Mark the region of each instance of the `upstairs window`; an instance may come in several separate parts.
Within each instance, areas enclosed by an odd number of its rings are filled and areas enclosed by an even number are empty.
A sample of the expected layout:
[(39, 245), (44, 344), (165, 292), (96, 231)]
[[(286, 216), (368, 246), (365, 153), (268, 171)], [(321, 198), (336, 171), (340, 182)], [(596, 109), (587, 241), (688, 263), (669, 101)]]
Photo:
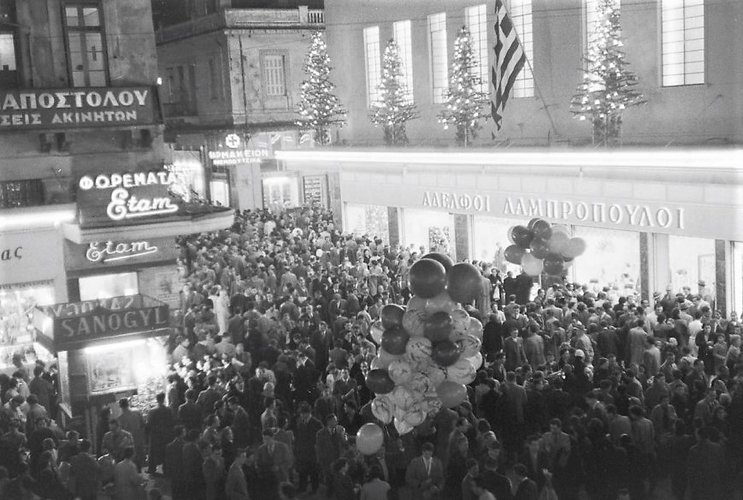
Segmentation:
[(511, 19), (522, 46), (527, 62), (524, 66), (514, 82), (513, 91), (514, 98), (534, 96), (534, 78), (532, 73), (533, 63), (533, 38), (532, 15), (532, 0), (511, 0)]
[(430, 47), (430, 57), (431, 75), (434, 103), (443, 103), (445, 99), (445, 95), (448, 89), (448, 65), (447, 44), (446, 13), (439, 13), (428, 16), (429, 37)]
[(264, 92), (267, 97), (271, 97), (286, 96), (285, 56), (278, 54), (265, 54), (262, 58), (263, 82)]
[(96, 4), (82, 3), (80, 4), (66, 4), (64, 8), (65, 18), (64, 26), (68, 55), (69, 70), (73, 87), (108, 86), (108, 67), (104, 41), (103, 26), (100, 7)]
[(480, 91), (488, 94), (489, 82), (488, 55), (489, 51), (487, 33), (486, 3), (465, 8), (465, 16), (466, 26), (470, 33), (473, 52), (477, 58), (477, 72), (481, 82)]
[(704, 0), (661, 0), (662, 43), (662, 86), (675, 86), (701, 84), (705, 83), (705, 47), (704, 24)]
[(374, 103), (380, 100), (379, 86), (381, 82), (381, 55), (379, 35), (379, 26), (373, 26), (363, 29), (364, 50), (366, 73), (367, 95), (367, 105), (370, 106)]
[(413, 103), (413, 60), (412, 51), (411, 28), (411, 24), (410, 20), (393, 22), (393, 35), (394, 39), (397, 44), (401, 61), (403, 77), (407, 90), (407, 102)]

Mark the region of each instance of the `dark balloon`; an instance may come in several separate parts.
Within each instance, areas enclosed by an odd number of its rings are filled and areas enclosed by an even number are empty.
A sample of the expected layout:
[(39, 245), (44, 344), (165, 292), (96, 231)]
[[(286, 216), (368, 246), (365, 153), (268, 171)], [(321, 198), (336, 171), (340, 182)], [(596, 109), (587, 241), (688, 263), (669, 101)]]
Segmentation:
[(562, 274), (563, 268), (564, 260), (562, 256), (558, 254), (550, 253), (545, 257), (543, 261), (544, 265), (544, 272), (549, 275), (554, 276), (558, 276)]
[(422, 259), (431, 259), (436, 261), (442, 264), (447, 272), (449, 271), (454, 264), (454, 262), (448, 255), (436, 252), (432, 252), (427, 254), (422, 257)]
[(530, 230), (523, 226), (515, 226), (512, 231), (512, 239), (515, 244), (524, 249), (528, 249), (531, 242), (535, 234)]
[(369, 371), (365, 379), (366, 385), (369, 389), (376, 394), (386, 394), (392, 391), (395, 385), (389, 376), (387, 370), (381, 369), (375, 369)]
[(540, 219), (540, 220), (535, 223), (531, 229), (533, 232), (536, 238), (540, 238), (546, 241), (549, 240), (552, 234), (551, 225), (549, 222)]
[(536, 224), (544, 220), (540, 218), (532, 218), (528, 223), (526, 227), (530, 230), (533, 230)]
[(402, 320), (405, 310), (402, 306), (395, 304), (388, 304), (383, 307), (380, 314), (381, 321), (384, 329), (389, 329), (395, 326), (402, 326)]
[(474, 265), (467, 263), (458, 263), (452, 267), (447, 276), (447, 290), (453, 301), (464, 304), (468, 304), (475, 300), (481, 293), (482, 277), (480, 272)]
[(455, 363), (459, 359), (461, 352), (460, 347), (455, 343), (449, 340), (444, 340), (433, 345), (431, 358), (437, 363), (442, 366), (449, 366)]
[(582, 238), (576, 237), (572, 237), (567, 243), (565, 247), (561, 252), (564, 257), (574, 258), (583, 254), (586, 249), (586, 242)]
[(531, 254), (538, 259), (544, 259), (550, 252), (549, 242), (541, 238), (535, 237), (532, 241), (530, 245)]
[(409, 339), (408, 333), (401, 327), (397, 326), (385, 331), (382, 336), (381, 347), (388, 353), (394, 355), (400, 355), (406, 353), (406, 346)]
[(453, 329), (453, 320), (451, 314), (444, 311), (440, 311), (432, 314), (427, 318), (424, 324), (424, 335), (433, 343), (439, 342), (448, 339)]
[(439, 262), (435, 260), (426, 258), (417, 261), (410, 267), (409, 276), (410, 290), (415, 295), (424, 298), (431, 298), (439, 294), (445, 289), (447, 281), (447, 274), (443, 265)]
[(504, 258), (509, 262), (513, 264), (520, 265), (523, 257), (526, 251), (522, 248), (514, 244), (509, 246), (505, 248), (504, 253)]

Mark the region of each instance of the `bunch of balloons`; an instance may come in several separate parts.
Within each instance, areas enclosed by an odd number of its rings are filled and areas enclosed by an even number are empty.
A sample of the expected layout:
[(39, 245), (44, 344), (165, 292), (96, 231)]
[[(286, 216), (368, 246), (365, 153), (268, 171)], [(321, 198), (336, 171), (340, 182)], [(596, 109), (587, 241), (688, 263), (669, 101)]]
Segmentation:
[(475, 266), (465, 263), (455, 264), (447, 255), (432, 253), (426, 255), (411, 266), (409, 276), (410, 289), (413, 295), (406, 308), (396, 305), (387, 305), (382, 309), (380, 319), (372, 325), (371, 336), (380, 346), (377, 357), (373, 360), (366, 378), (366, 385), (376, 396), (370, 406), (375, 417), (384, 424), (393, 423), (399, 434), (405, 434), (438, 412), (442, 406), (455, 407), (465, 400), (467, 393), (465, 385), (472, 382), (483, 361), (480, 350), (483, 332), (483, 324), (464, 310), (461, 304), (469, 304), (480, 295), (482, 283), (481, 273)]
[(507, 261), (520, 266), (528, 275), (537, 276), (543, 273), (552, 276), (561, 276), (572, 263), (574, 258), (579, 256), (586, 250), (586, 243), (582, 238), (570, 237), (567, 227), (562, 225), (552, 224), (540, 218), (533, 218), (526, 227), (520, 225), (511, 227), (508, 232), (508, 237), (512, 244), (504, 250), (504, 256)]

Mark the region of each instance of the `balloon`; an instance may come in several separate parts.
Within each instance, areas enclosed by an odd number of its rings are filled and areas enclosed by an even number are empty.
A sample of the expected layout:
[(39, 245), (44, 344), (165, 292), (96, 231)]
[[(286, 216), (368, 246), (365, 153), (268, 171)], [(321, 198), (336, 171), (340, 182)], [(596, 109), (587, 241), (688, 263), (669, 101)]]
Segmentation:
[(479, 370), (482, 366), (483, 362), (483, 358), (482, 353), (478, 351), (474, 356), (472, 356), (465, 358), (472, 366), (475, 371)]
[(404, 312), (402, 323), (404, 330), (412, 337), (420, 337), (424, 335), (425, 323), (425, 314), (421, 311), (411, 310), (409, 309)]
[(544, 260), (544, 272), (549, 275), (554, 276), (560, 275), (562, 273), (564, 260), (561, 255), (557, 254), (550, 253)]
[(533, 230), (535, 225), (540, 222), (544, 222), (543, 219), (541, 219), (537, 217), (538, 218), (532, 218), (528, 223), (526, 227), (530, 230)]
[(537, 220), (531, 228), (535, 238), (539, 238), (545, 240), (549, 240), (552, 234), (552, 231), (550, 223), (541, 219)]
[(425, 397), (435, 395), (436, 391), (436, 383), (435, 385), (425, 373), (414, 373), (408, 384), (408, 386), (411, 392), (417, 395), (422, 395)]
[(454, 265), (454, 261), (447, 255), (441, 253), (433, 252), (425, 255), (420, 258), (425, 259), (431, 259), (437, 261), (442, 264), (447, 272), (448, 272), (450, 268)]
[(396, 408), (406, 410), (411, 407), (415, 400), (412, 394), (406, 387), (402, 386), (396, 386), (390, 395), (390, 400), (395, 404)]
[(461, 352), (459, 346), (455, 343), (449, 340), (444, 340), (433, 345), (432, 354), (432, 360), (442, 366), (449, 366), (455, 363), (459, 359)]
[(372, 401), (371, 406), (372, 414), (380, 421), (385, 424), (389, 424), (392, 420), (393, 417), (392, 404), (388, 397), (384, 396), (378, 396)]
[(413, 430), (413, 426), (405, 421), (401, 419), (395, 418), (394, 421), (394, 426), (400, 436), (404, 435), (408, 433)]
[(401, 359), (392, 362), (388, 367), (389, 376), (396, 385), (402, 385), (407, 383), (412, 378), (412, 368), (408, 362)]
[(426, 300), (425, 311), (429, 315), (436, 312), (442, 311), (450, 313), (451, 312), (459, 307), (457, 303), (452, 300), (448, 293), (445, 291), (432, 298)]
[(550, 251), (550, 249), (548, 241), (540, 237), (535, 237), (532, 241), (530, 245), (531, 255), (538, 259), (543, 259)]
[(512, 236), (514, 244), (524, 249), (528, 248), (535, 234), (530, 230), (523, 226), (516, 226), (512, 231)]
[(514, 230), (516, 226), (512, 226), (508, 228), (507, 233), (507, 237), (510, 243), (515, 244), (514, 240), (513, 239), (513, 230)]
[(465, 358), (461, 358), (455, 363), (447, 368), (447, 380), (462, 384), (469, 384), (476, 378), (476, 372), (471, 363)]
[(388, 304), (383, 307), (380, 314), (381, 322), (385, 329), (389, 329), (395, 326), (402, 326), (402, 320), (405, 310), (402, 306), (395, 304)]
[(390, 393), (394, 389), (395, 383), (391, 378), (387, 370), (381, 369), (373, 369), (368, 372), (365, 380), (367, 388), (376, 394), (385, 394)]
[(371, 368), (378, 368), (387, 369), (387, 368), (391, 362), (401, 358), (401, 355), (393, 355), (381, 347), (378, 351), (377, 356), (372, 362)]
[(522, 270), (527, 274), (531, 276), (538, 276), (543, 270), (544, 264), (543, 260), (539, 259), (534, 256), (530, 254), (525, 254), (520, 264), (521, 264)]
[(468, 358), (473, 356), (477, 353), (479, 353), (482, 345), (481, 340), (474, 335), (468, 335), (463, 336), (460, 340), (456, 341), (459, 345), (462, 352), (462, 357)]
[(422, 424), (426, 417), (425, 405), (420, 403), (416, 403), (404, 416), (404, 421), (410, 425), (414, 427)]
[(459, 309), (452, 312), (451, 314), (453, 322), (454, 331), (464, 333), (470, 325), (470, 317), (468, 313), (461, 309)]
[(472, 302), (480, 295), (482, 286), (482, 276), (480, 272), (474, 265), (467, 263), (458, 263), (452, 267), (447, 276), (447, 291), (452, 300), (463, 304), (467, 304)]
[(574, 263), (574, 258), (565, 258), (564, 261), (564, 269), (566, 269), (573, 265)]
[(453, 320), (451, 315), (443, 311), (435, 313), (428, 317), (424, 324), (425, 324), (424, 335), (433, 342), (439, 342), (447, 339), (453, 330)]
[(466, 399), (467, 393), (465, 385), (448, 380), (441, 383), (437, 388), (437, 394), (443, 406), (450, 408), (456, 407)]
[(416, 296), (412, 296), (408, 302), (407, 307), (405, 311), (424, 311), (428, 299), (425, 299), (421, 297)]
[(437, 261), (432, 259), (420, 259), (413, 264), (409, 271), (409, 277), (410, 289), (413, 294), (425, 298), (431, 298), (444, 291), (447, 281), (446, 277), (447, 273), (443, 265)]
[(381, 343), (383, 332), (384, 334), (384, 328), (381, 321), (379, 320), (373, 322), (370, 328), (370, 334), (375, 343), (378, 345)]
[(514, 244), (509, 246), (505, 248), (504, 253), (504, 258), (509, 262), (513, 264), (520, 264), (523, 256), (527, 252), (519, 246)]
[(554, 253), (562, 253), (566, 247), (570, 238), (566, 233), (553, 231), (552, 235), (548, 242), (549, 250)]
[(401, 355), (405, 353), (405, 348), (409, 338), (408, 333), (401, 327), (397, 326), (390, 329), (386, 329), (382, 337), (381, 346), (385, 351), (393, 355)]
[(416, 337), (409, 340), (406, 346), (406, 353), (412, 362), (417, 363), (425, 359), (430, 359), (432, 351), (432, 343), (427, 337)]
[(445, 380), (446, 376), (446, 369), (435, 363), (432, 360), (431, 363), (421, 369), (421, 373), (423, 373), (430, 381), (433, 386), (436, 387)]
[(470, 317), (469, 324), (467, 329), (467, 333), (474, 336), (480, 340), (482, 340), (483, 334), (483, 326), (480, 320), (474, 317)]
[(360, 453), (364, 455), (371, 455), (376, 453), (382, 447), (384, 440), (384, 434), (381, 428), (377, 424), (371, 423), (366, 423), (357, 431), (356, 438), (356, 446)]
[(582, 238), (574, 237), (569, 240), (566, 246), (561, 253), (562, 253), (563, 257), (572, 258), (579, 256), (585, 252), (586, 248), (586, 243)]

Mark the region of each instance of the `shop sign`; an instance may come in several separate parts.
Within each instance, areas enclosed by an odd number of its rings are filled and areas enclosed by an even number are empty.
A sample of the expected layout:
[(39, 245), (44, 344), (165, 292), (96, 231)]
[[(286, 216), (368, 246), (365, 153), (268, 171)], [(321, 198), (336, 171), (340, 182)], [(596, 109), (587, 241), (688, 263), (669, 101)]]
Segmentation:
[(176, 182), (176, 174), (163, 170), (146, 172), (101, 174), (94, 177), (87, 175), (80, 178), (78, 184), (78, 203), (81, 227), (93, 225), (127, 225), (150, 222), (155, 219), (177, 214), (180, 209), (180, 202), (168, 193), (168, 187)]
[(65, 256), (67, 269), (72, 271), (98, 269), (157, 262), (173, 261), (179, 256), (179, 249), (174, 238), (157, 238), (148, 240), (132, 241), (111, 240), (103, 241), (96, 241), (80, 245), (66, 240)]
[(264, 159), (269, 158), (269, 150), (266, 148), (248, 148), (244, 141), (239, 134), (231, 133), (224, 136), (217, 148), (208, 151), (208, 157), (215, 166), (223, 166), (254, 163), (258, 163)]
[(137, 87), (119, 87), (13, 90), (0, 93), (0, 130), (57, 129), (65, 129), (89, 127), (143, 125), (156, 123), (157, 116), (153, 88), (145, 86)]
[(60, 237), (57, 231), (44, 229), (40, 231), (0, 231), (0, 284), (18, 284), (38, 281), (53, 280), (64, 273), (63, 254), (59, 249)]
[(423, 195), (423, 207), (442, 208), (453, 210), (472, 210), (476, 212), (490, 212), (490, 195), (480, 195), (460, 194), (438, 191), (425, 191)]
[(37, 307), (37, 314), (34, 319), (35, 325), (43, 335), (53, 339), (56, 350), (66, 350), (72, 347), (98, 340), (134, 333), (144, 333), (168, 327), (169, 323), (169, 306), (157, 300), (140, 294), (90, 301)]
[(23, 256), (23, 246), (18, 245), (14, 248), (4, 248), (0, 250), (0, 262), (7, 263), (13, 261), (18, 261), (22, 260)]

